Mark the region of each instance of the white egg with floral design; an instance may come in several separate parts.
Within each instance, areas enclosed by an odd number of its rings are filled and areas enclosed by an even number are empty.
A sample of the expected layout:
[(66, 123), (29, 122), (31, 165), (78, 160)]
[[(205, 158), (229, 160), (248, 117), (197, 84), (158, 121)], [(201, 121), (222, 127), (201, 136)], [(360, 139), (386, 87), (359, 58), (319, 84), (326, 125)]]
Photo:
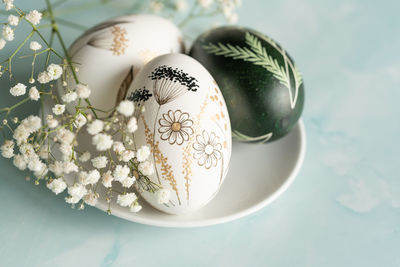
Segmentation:
[(144, 145), (151, 147), (150, 161), (154, 164), (155, 171), (149, 177), (153, 183), (160, 185), (164, 189), (169, 190), (169, 201), (165, 203), (146, 191), (142, 193), (143, 198), (157, 209), (167, 213), (180, 214), (191, 212), (199, 209), (209, 202), (218, 192), (228, 170), (231, 153), (231, 133), (229, 115), (222, 95), (215, 81), (205, 68), (191, 57), (181, 54), (170, 54), (155, 58), (142, 68), (136, 77), (128, 91), (127, 98), (135, 103), (136, 111), (145, 110), (138, 117), (138, 129), (135, 133), (134, 140), (137, 147)]
[[(91, 104), (97, 108), (104, 110), (109, 110), (114, 107), (117, 102), (125, 97), (126, 90), (141, 67), (153, 58), (164, 54), (176, 52), (184, 52), (184, 45), (181, 32), (173, 23), (159, 16), (143, 14), (137, 14), (118, 17), (112, 19), (104, 22), (93, 27), (87, 31), (72, 44), (69, 50), (72, 62), (76, 63), (77, 75), (80, 83), (87, 85), (91, 90), (91, 94), (89, 97)], [(61, 82), (57, 87), (60, 95), (76, 90), (76, 83), (74, 75), (71, 72), (66, 83), (69, 87), (64, 87)], [(75, 111), (73, 103), (67, 105), (67, 110), (71, 112)]]

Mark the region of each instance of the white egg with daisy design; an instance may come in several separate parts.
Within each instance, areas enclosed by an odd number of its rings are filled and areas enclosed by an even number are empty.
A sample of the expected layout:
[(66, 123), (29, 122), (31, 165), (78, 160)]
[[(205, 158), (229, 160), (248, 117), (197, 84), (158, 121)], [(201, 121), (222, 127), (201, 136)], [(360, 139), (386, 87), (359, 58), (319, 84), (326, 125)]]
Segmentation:
[(209, 202), (218, 192), (228, 170), (231, 153), (231, 131), (229, 117), (225, 102), (219, 89), (213, 78), (203, 66), (191, 57), (181, 54), (171, 54), (158, 57), (146, 64), (133, 81), (128, 91), (127, 98), (135, 103), (138, 114), (138, 128), (134, 136), (134, 142), (137, 147), (148, 145), (151, 149), (151, 161), (154, 165), (154, 173), (149, 176), (152, 182), (164, 188), (163, 193), (169, 192), (169, 202), (160, 204), (154, 194), (142, 192), (143, 198), (151, 205), (157, 209), (170, 214), (179, 214), (188, 213), (199, 209)]

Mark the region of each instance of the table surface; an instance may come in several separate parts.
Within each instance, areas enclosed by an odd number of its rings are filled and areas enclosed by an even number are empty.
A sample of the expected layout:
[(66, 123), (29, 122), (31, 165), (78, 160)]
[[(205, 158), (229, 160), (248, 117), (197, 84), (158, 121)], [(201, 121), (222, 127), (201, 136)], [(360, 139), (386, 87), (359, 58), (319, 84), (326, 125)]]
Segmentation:
[[(83, 212), (72, 209), (43, 186), (36, 186), (24, 180), (26, 174), (18, 172), (9, 160), (0, 159), (0, 266), (244, 266), (400, 266), (400, 208), (399, 145), (400, 127), (398, 98), (400, 98), (400, 20), (398, 16), (400, 5), (398, 1), (319, 1), (315, 0), (293, 1), (267, 1), (245, 0), (241, 9), (239, 24), (249, 26), (268, 34), (286, 47), (303, 72), (306, 88), (306, 103), (303, 115), (308, 139), (306, 157), (301, 171), (294, 183), (277, 201), (253, 215), (227, 224), (195, 229), (164, 229), (137, 224), (110, 216), (94, 208), (88, 208)], [(88, 16), (74, 15), (76, 20), (90, 25), (118, 13), (100, 10)], [(4, 106), (12, 100), (2, 82), (0, 105)], [(80, 33), (74, 30), (65, 30), (69, 43)], [(25, 4), (27, 9), (43, 1), (36, 0)], [(24, 116), (33, 110), (28, 108), (20, 113)]]

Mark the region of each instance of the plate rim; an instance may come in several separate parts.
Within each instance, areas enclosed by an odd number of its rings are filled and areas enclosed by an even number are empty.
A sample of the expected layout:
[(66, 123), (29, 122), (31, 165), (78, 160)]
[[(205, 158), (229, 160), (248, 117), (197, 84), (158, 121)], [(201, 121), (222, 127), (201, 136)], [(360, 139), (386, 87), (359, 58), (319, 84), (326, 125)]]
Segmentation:
[[(137, 217), (128, 216), (127, 214), (131, 214), (129, 211), (113, 210), (112, 215), (124, 219), (128, 221), (146, 225), (168, 228), (194, 228), (203, 227), (221, 224), (240, 219), (256, 212), (260, 210), (273, 202), (287, 190), (294, 181), (300, 171), (304, 161), (306, 150), (306, 135), (304, 123), (302, 119), (299, 119), (297, 126), (299, 127), (300, 147), (296, 162), (287, 179), (279, 188), (266, 198), (254, 205), (235, 213), (215, 219), (207, 219), (192, 221), (181, 221), (181, 222), (150, 219), (137, 216)], [(103, 211), (108, 210), (108, 204), (99, 201), (95, 207)]]

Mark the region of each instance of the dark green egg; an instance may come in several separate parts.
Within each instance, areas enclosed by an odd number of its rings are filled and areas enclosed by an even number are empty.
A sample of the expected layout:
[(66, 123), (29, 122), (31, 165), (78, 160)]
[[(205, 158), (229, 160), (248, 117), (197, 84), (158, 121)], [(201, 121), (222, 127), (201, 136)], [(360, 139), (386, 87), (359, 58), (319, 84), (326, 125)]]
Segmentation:
[(214, 78), (221, 89), (227, 105), (231, 121), (232, 134), (236, 139), (247, 142), (258, 142), (263, 143), (278, 139), (288, 133), (300, 118), (304, 103), (304, 89), (302, 77), (294, 62), (280, 45), (267, 36), (251, 29), (231, 26), (214, 28), (198, 37), (191, 48), (190, 55), (204, 65)]

